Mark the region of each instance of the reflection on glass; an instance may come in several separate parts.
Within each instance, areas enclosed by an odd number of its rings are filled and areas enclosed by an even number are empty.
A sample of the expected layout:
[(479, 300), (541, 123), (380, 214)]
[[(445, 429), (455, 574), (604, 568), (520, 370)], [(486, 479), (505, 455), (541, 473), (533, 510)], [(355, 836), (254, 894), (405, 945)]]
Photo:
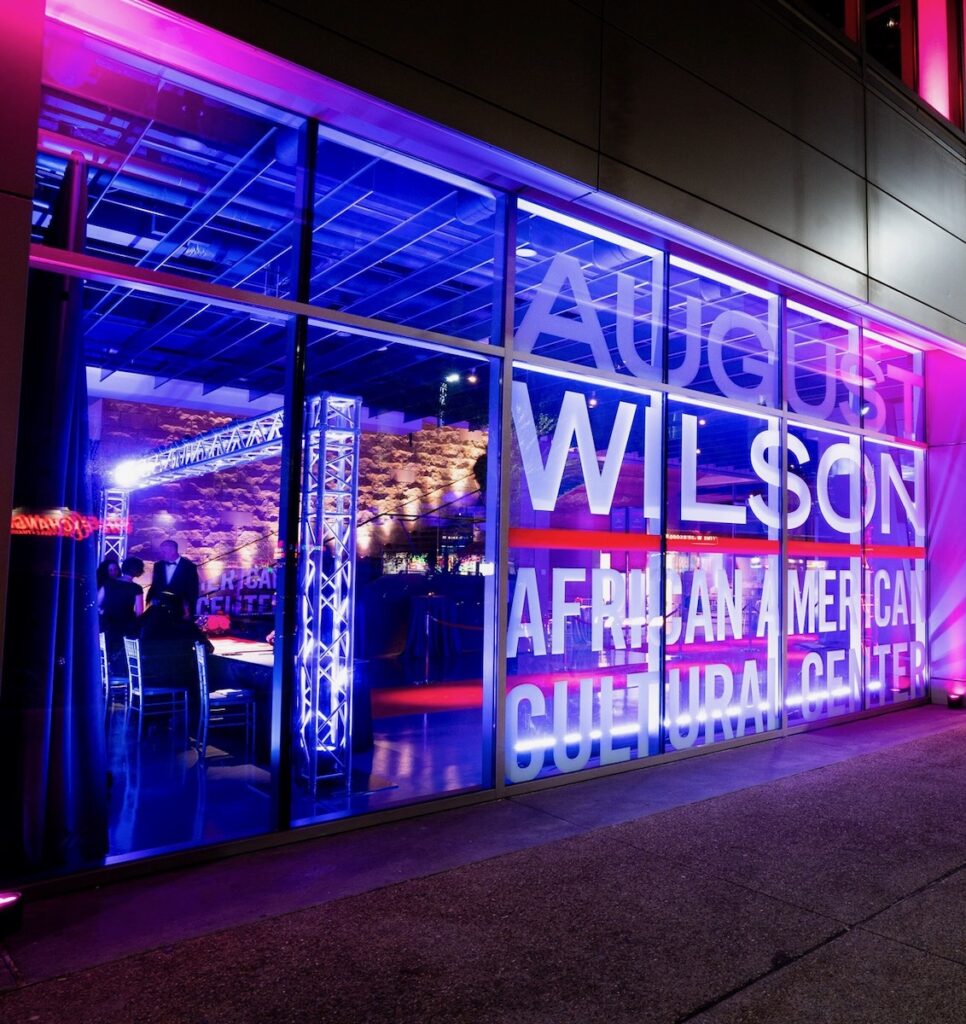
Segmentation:
[(658, 751), (659, 732), (661, 435), (661, 406), (658, 394), (599, 387), (522, 369), (515, 372), (512, 403), (513, 434), (510, 507), (510, 602), (508, 636), (507, 726), (505, 760), (507, 778), (514, 782), (647, 756)]
[(866, 12), (865, 42), (868, 53), (912, 88), (915, 83), (915, 17), (913, 0), (887, 0), (887, 2), (868, 4)]

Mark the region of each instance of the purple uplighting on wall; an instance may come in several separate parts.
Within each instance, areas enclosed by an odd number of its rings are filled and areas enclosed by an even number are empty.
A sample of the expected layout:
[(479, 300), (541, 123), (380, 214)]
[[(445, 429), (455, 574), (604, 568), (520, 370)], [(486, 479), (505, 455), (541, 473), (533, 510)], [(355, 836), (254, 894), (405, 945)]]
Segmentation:
[(945, 688), (946, 692), (957, 694), (966, 692), (966, 533), (963, 528), (963, 510), (966, 506), (966, 410), (963, 403), (964, 361), (942, 353), (930, 353), (926, 360), (927, 404), (929, 535), (928, 540), (930, 672), (935, 694)]

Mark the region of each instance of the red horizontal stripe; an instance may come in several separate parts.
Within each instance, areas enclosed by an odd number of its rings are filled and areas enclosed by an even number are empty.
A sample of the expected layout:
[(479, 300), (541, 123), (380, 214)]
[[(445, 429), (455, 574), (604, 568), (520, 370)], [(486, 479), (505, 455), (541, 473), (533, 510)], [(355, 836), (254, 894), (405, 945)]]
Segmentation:
[(752, 539), (732, 538), (707, 535), (700, 537), (669, 536), (667, 542), (668, 551), (718, 552), (739, 555), (760, 555), (779, 554), (779, 542), (766, 539)]
[(589, 531), (563, 529), (510, 528), (509, 533), (509, 547), (514, 548), (568, 549), (607, 551), (612, 550), (636, 550), (659, 551), (661, 542), (659, 535), (617, 533), (601, 530)]
[[(662, 539), (657, 535), (620, 533), (601, 530), (589, 530), (538, 528), (510, 528), (509, 533), (509, 547), (514, 548), (611, 551), (634, 550), (659, 551)], [(779, 543), (773, 540), (732, 538), (710, 535), (696, 537), (668, 535), (667, 550), (674, 552), (717, 552), (736, 555), (760, 556), (779, 554)], [(860, 544), (817, 541), (787, 540), (787, 556), (838, 558), (861, 557), (863, 550)], [(927, 556), (925, 547), (874, 544), (864, 547), (865, 557), (923, 559)]]
[(867, 557), (924, 559), (926, 555), (926, 547), (915, 546), (887, 545), (871, 544), (866, 546), (865, 552)]
[(844, 558), (859, 557), (862, 551), (861, 545), (847, 543), (788, 540), (786, 549), (789, 556), (800, 555), (818, 557), (840, 557)]

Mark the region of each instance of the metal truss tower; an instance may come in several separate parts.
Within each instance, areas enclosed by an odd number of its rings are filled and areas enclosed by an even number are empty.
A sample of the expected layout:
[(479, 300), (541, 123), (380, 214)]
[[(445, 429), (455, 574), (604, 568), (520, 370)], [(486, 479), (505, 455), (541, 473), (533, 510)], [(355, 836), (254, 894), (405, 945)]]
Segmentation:
[(98, 563), (102, 563), (109, 554), (115, 554), (119, 563), (124, 561), (127, 555), (127, 543), (129, 522), (128, 515), (128, 491), (120, 488), (105, 488), (102, 494), (101, 513), (98, 528)]
[(323, 779), (342, 779), (347, 787), (351, 784), (353, 609), (359, 442), (361, 415), (361, 399), (325, 394), (307, 400), (303, 448), (303, 470), (299, 584), (298, 727), (302, 758), (301, 774), (313, 793)]

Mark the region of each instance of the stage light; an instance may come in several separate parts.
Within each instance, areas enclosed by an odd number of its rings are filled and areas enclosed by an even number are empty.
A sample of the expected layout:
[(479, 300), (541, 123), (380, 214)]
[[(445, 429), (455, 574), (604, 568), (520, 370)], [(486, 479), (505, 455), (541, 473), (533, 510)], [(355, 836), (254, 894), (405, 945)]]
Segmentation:
[(445, 378), (445, 382), (451, 384), (458, 383), (461, 378), (459, 373), (454, 372), (449, 374)]
[(533, 248), (533, 246), (528, 243), (523, 243), (516, 248), (516, 256), (524, 258), (532, 258), (538, 255), (537, 250)]
[(474, 385), (478, 383), (478, 376), (475, 368), (469, 372), (466, 378), (467, 383)]
[(140, 460), (127, 460), (117, 465), (113, 470), (111, 475), (116, 485), (122, 488), (129, 489), (135, 486), (147, 475), (148, 471)]

